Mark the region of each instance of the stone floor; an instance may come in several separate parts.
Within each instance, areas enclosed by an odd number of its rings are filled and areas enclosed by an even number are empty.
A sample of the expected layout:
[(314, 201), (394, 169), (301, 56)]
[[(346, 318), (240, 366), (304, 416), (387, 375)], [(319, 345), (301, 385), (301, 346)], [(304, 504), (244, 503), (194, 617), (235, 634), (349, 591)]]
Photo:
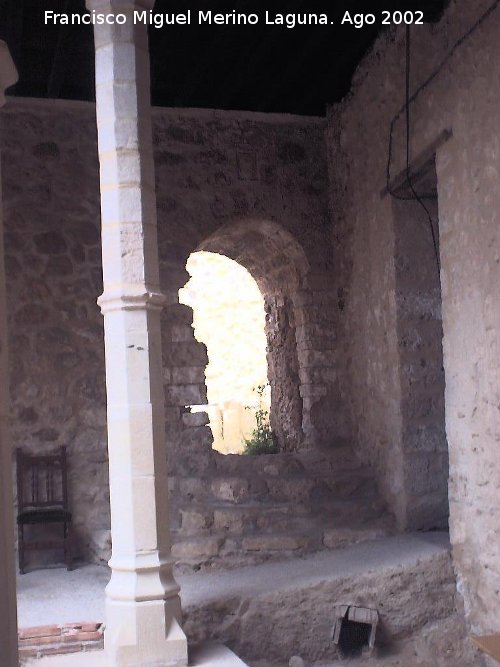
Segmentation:
[[(210, 643), (200, 647), (196, 651), (191, 652), (190, 661), (190, 667), (249, 667), (243, 662), (236, 655), (224, 646)], [(25, 663), (25, 667), (107, 667), (105, 655), (103, 651), (96, 651), (88, 653), (65, 655), (48, 657), (37, 660), (32, 660)]]
[[(195, 575), (181, 575), (177, 577), (181, 587), (182, 602), (184, 607), (213, 602), (228, 596), (257, 595), (261, 592), (267, 592), (288, 586), (292, 583), (312, 586), (328, 578), (354, 576), (396, 564), (401, 565), (448, 548), (448, 538), (446, 533), (435, 532), (398, 536), (376, 540), (330, 552), (323, 552), (297, 559), (245, 567), (226, 572), (220, 571)], [(109, 579), (109, 569), (104, 566), (80, 564), (71, 573), (60, 567), (32, 571), (17, 577), (19, 627), (25, 627), (77, 621), (104, 621), (104, 589)]]
[[(332, 662), (331, 632), (333, 608), (336, 604), (359, 604), (378, 608), (383, 622), (380, 630), (398, 642), (417, 630), (424, 638), (424, 649), (413, 650), (410, 643), (405, 645), (410, 652), (402, 663), (400, 657), (388, 656), (362, 664), (383, 667), (445, 666), (472, 667), (482, 662), (460, 662), (451, 652), (455, 643), (455, 584), (452, 572), (447, 534), (435, 532), (401, 535), (285, 561), (245, 567), (235, 570), (179, 576), (185, 617), (184, 626), (191, 642), (201, 642), (210, 638), (228, 644), (253, 667), (286, 666), (293, 655), (303, 655), (306, 667), (344, 664)], [(83, 565), (69, 573), (62, 568), (30, 572), (18, 578), (19, 627), (67, 622), (104, 620), (104, 588), (108, 578), (108, 568)], [(429, 650), (443, 655), (441, 661), (427, 662)], [(455, 662), (446, 662), (448, 652)]]

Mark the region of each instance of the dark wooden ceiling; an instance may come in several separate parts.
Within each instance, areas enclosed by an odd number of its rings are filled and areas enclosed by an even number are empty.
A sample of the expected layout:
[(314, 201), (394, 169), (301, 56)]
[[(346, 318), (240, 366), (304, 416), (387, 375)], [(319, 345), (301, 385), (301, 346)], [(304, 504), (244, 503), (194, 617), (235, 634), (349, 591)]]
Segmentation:
[[(263, 18), (266, 10), (272, 13), (326, 12), (337, 21), (329, 27), (297, 27), (293, 29), (266, 26), (262, 19), (257, 26), (181, 26), (150, 30), (152, 103), (159, 106), (199, 107), (323, 115), (328, 104), (339, 100), (348, 92), (354, 71), (381, 28), (380, 24), (359, 29), (338, 25), (346, 9), (352, 13), (370, 11), (380, 14), (380, 9), (423, 10), (427, 21), (435, 21), (442, 11), (444, 0), (393, 0), (368, 2), (361, 0), (284, 0), (265, 5), (257, 0), (235, 0), (231, 3), (220, 0), (156, 0), (156, 12), (184, 12), (189, 8), (195, 13), (200, 9), (218, 11), (256, 12)], [(94, 100), (93, 35), (91, 26), (64, 26), (44, 25), (43, 11), (50, 9), (56, 12), (84, 12), (84, 0), (0, 0), (0, 37), (8, 42), (20, 72), (20, 80), (11, 95), (88, 100)]]

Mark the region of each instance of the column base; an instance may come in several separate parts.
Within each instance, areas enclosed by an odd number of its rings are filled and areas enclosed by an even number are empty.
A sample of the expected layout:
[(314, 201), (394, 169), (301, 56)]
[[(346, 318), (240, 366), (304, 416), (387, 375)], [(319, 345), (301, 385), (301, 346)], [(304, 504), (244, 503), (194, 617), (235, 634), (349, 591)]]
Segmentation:
[(178, 596), (172, 599), (142, 602), (106, 600), (106, 626), (104, 642), (107, 664), (111, 667), (187, 667), (188, 663), (187, 639), (177, 619), (180, 618), (180, 605)]

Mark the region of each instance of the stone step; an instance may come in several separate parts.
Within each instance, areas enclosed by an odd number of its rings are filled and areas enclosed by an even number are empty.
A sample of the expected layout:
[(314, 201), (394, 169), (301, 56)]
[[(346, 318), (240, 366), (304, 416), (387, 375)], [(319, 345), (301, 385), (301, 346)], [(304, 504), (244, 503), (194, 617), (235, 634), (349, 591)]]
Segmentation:
[(209, 489), (202, 481), (198, 487), (198, 492), (190, 495), (195, 499), (207, 498), (211, 494), (215, 500), (236, 503), (241, 503), (251, 500), (303, 503), (329, 498), (372, 497), (377, 495), (375, 483), (371, 475), (342, 473), (335, 476), (313, 477), (304, 475), (268, 477), (245, 477), (241, 476), (213, 478), (209, 484)]
[(237, 534), (250, 530), (266, 530), (288, 526), (295, 521), (315, 523), (321, 516), (321, 525), (333, 524), (338, 525), (363, 525), (379, 517), (384, 514), (383, 504), (376, 498), (364, 498), (362, 501), (350, 499), (346, 500), (326, 499), (305, 503), (279, 502), (269, 498), (265, 501), (249, 501), (240, 503), (222, 502), (192, 503), (176, 503), (171, 510), (172, 518), (171, 527), (184, 534), (202, 534), (212, 531), (222, 531)]
[(172, 555), (176, 563), (176, 572), (198, 571), (202, 569), (233, 569), (242, 565), (256, 564), (270, 560), (281, 559), (322, 549), (322, 535), (318, 534), (282, 532), (284, 533), (257, 533), (238, 536), (222, 534), (191, 537), (185, 538), (173, 533)]
[(178, 539), (176, 533), (172, 530), (172, 556), (176, 562), (203, 563), (218, 556), (224, 543), (225, 539), (223, 535), (209, 535)]
[(245, 663), (229, 649), (225, 646), (210, 642), (190, 650), (190, 664), (194, 667), (248, 667)]
[(307, 450), (302, 452), (252, 456), (228, 454), (229, 455), (216, 454), (215, 463), (217, 474), (223, 476), (240, 475), (243, 467), (248, 476), (258, 475), (271, 476), (302, 474), (320, 475), (365, 469), (367, 467), (359, 459), (352, 448), (347, 446), (341, 446), (328, 452), (312, 450)]
[[(237, 534), (241, 533), (245, 530), (262, 529), (278, 525), (287, 517), (299, 509), (293, 508), (288, 504), (248, 504), (236, 505), (219, 503), (208, 505), (188, 505), (179, 507), (180, 518), (178, 530), (185, 534), (206, 532), (211, 530), (229, 532)], [(306, 514), (306, 510), (302, 509), (302, 514)]]
[[(307, 665), (325, 664), (340, 657), (331, 639), (335, 606), (356, 605), (378, 610), (385, 641), (393, 642), (412, 637), (421, 631), (424, 645), (431, 625), (454, 615), (456, 606), (456, 585), (449, 550), (447, 535), (436, 533), (417, 533), (370, 541), (364, 544), (303, 556), (295, 551), (300, 557), (224, 572), (218, 571), (180, 576), (185, 628), (188, 635), (200, 640), (211, 638), (228, 644), (248, 663), (269, 666), (280, 660), (288, 662), (290, 656), (302, 656)], [(440, 626), (436, 631), (436, 637), (447, 635)], [(413, 661), (401, 661), (400, 665), (410, 666)]]
[[(214, 500), (235, 503), (241, 503), (251, 500), (265, 501), (270, 499), (274, 501), (301, 502), (315, 501), (332, 496), (341, 497), (366, 497), (378, 495), (372, 473), (364, 467), (350, 470), (331, 470), (328, 465), (310, 470), (293, 460), (297, 466), (285, 466), (280, 456), (274, 455), (275, 462), (261, 463), (259, 469), (254, 465), (242, 470), (241, 459), (246, 457), (237, 456), (238, 466), (226, 466), (226, 475), (217, 467), (217, 474), (210, 477), (190, 476), (174, 476), (169, 479), (171, 494), (173, 499), (179, 498), (200, 503)], [(274, 459), (272, 455), (252, 458)]]
[(221, 568), (230, 569), (245, 564), (254, 564), (274, 559), (328, 549), (342, 548), (349, 545), (376, 539), (393, 533), (393, 523), (389, 517), (383, 517), (354, 527), (343, 522), (336, 522), (330, 518), (317, 518), (309, 516), (297, 517), (284, 515), (284, 520), (273, 525), (248, 527), (243, 531), (215, 531), (204, 534), (187, 534), (181, 530), (172, 531), (173, 544), (171, 553), (181, 571), (197, 570), (207, 568)]
[(390, 532), (393, 521), (386, 514), (371, 473), (356, 457), (349, 447), (342, 447), (328, 454), (312, 451), (290, 454), (255, 456), (215, 455), (215, 465), (205, 477), (178, 476), (170, 478), (171, 498), (171, 526), (173, 533), (173, 554), (181, 569), (227, 568), (326, 549), (341, 547)]

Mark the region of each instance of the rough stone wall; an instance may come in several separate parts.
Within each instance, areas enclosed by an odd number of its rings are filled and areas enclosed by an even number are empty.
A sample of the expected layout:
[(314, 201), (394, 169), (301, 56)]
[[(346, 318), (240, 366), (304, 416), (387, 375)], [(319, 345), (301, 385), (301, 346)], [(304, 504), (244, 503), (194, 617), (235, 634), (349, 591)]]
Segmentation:
[(40, 104), (33, 107), (25, 103), (13, 109), (13, 105), (4, 109), (2, 141), (8, 168), (3, 171), (5, 223), (5, 251), (10, 344), (10, 383), (13, 406), (12, 433), (14, 445), (41, 452), (65, 443), (69, 450), (69, 488), (79, 549), (97, 551), (101, 533), (109, 524), (106, 440), (105, 435), (106, 415), (102, 318), (95, 299), (102, 290), (99, 220), (99, 193), (95, 122), (91, 113), (80, 114), (76, 123), (72, 107), (60, 108), (53, 117), (49, 105)]
[(271, 406), (270, 423), (273, 431), (280, 443), (287, 443), (286, 449), (294, 450), (299, 447), (302, 434), (302, 423), (303, 407), (299, 389), (300, 385), (297, 350), (297, 342), (295, 322), (295, 311), (290, 299), (282, 295), (268, 296), (265, 303), (266, 323), (268, 376), (271, 380)]
[[(428, 148), (446, 129), (452, 129), (453, 137), (436, 149), (443, 314), (446, 424), (450, 461), (450, 518), (454, 563), (469, 620), (475, 631), (486, 633), (496, 630), (500, 622), (498, 489), (500, 485), (498, 442), (500, 438), (498, 367), (498, 340), (500, 329), (500, 309), (498, 301), (499, 268), (498, 117), (500, 90), (496, 84), (500, 47), (500, 10), (485, 0), (469, 3), (458, 0), (450, 4), (440, 25), (412, 29), (412, 93), (435, 71), (440, 70), (412, 104), (411, 153), (413, 157)], [(395, 215), (391, 198), (380, 194), (386, 184), (390, 122), (404, 104), (405, 64), (405, 31), (400, 29), (382, 35), (357, 73), (352, 93), (341, 105), (331, 110), (328, 129), (335, 255), (342, 264), (342, 281), (337, 284), (337, 310), (341, 316), (340, 340), (345, 350), (344, 400), (350, 405), (352, 427), (361, 450), (377, 471), (377, 478), (404, 526), (412, 522), (411, 490), (405, 469), (409, 452), (402, 447), (404, 422), (398, 322)], [(415, 448), (409, 473), (425, 477), (422, 499), (435, 482), (431, 461), (440, 455), (431, 438), (425, 438), (425, 452)], [(406, 168), (404, 115), (400, 115), (395, 122), (391, 166), (391, 179)], [(453, 46), (479, 21), (479, 26), (453, 50)]]
[[(13, 443), (38, 451), (65, 443), (69, 448), (70, 492), (80, 555), (106, 555), (109, 523), (105, 421), (105, 390), (102, 318), (95, 300), (102, 290), (99, 227), (99, 189), (94, 105), (84, 103), (10, 99), (0, 115), (6, 168), (3, 175), (5, 207), (5, 242), (10, 343), (12, 348), (10, 377), (13, 402)], [(297, 325), (297, 342), (290, 363), (289, 386), (295, 382), (296, 366), (302, 371), (319, 362), (308, 358), (310, 348), (316, 344), (306, 330), (304, 308), (313, 308), (315, 288), (308, 283), (311, 272), (326, 274), (330, 269), (327, 175), (324, 145), (324, 120), (213, 111), (156, 109), (154, 113), (159, 238), (162, 284), (169, 300), (163, 314), (163, 341), (167, 430), (172, 472), (185, 475), (208, 474), (211, 468), (211, 436), (205, 414), (191, 414), (184, 406), (206, 402), (204, 375), (207, 358), (205, 347), (194, 339), (191, 308), (178, 303), (178, 290), (187, 283), (186, 260), (199, 247), (226, 254), (250, 270), (265, 295), (285, 295), (303, 321)], [(294, 414), (294, 421), (307, 427), (293, 444), (312, 443), (315, 425), (307, 414)], [(300, 383), (321, 385), (323, 393), (330, 391), (326, 378), (306, 375)]]
[[(293, 304), (293, 316), (283, 312), (284, 321), (292, 322), (297, 345), (285, 356), (277, 344), (269, 346), (272, 336), (268, 326), (268, 362), (276, 371), (276, 377), (287, 379), (279, 385), (270, 374), (273, 421), (282, 449), (333, 441), (331, 417), (327, 429), (319, 427), (311, 416), (313, 407), (323, 395), (333, 391), (329, 378), (306, 373), (308, 368), (323, 365), (325, 356), (318, 354), (313, 359), (310, 353), (317, 350), (317, 343), (310, 331), (297, 322), (304, 307), (316, 304), (316, 293), (309, 283), (312, 274), (327, 274), (332, 270), (326, 197), (327, 179), (324, 140), (324, 126), (322, 121), (268, 115), (215, 112), (186, 112), (157, 110), (154, 137), (156, 150), (159, 234), (163, 281), (175, 303), (178, 289), (186, 283), (184, 265), (192, 251), (203, 250), (224, 254), (247, 268), (258, 284), (267, 304)], [(300, 392), (309, 393), (305, 401), (297, 388), (296, 368), (304, 371)], [(273, 415), (287, 415), (287, 421), (279, 421)], [(325, 281), (325, 289), (331, 289), (331, 281)], [(182, 409), (183, 405), (176, 403), (169, 407)], [(326, 356), (336, 354), (334, 349), (326, 351)]]

